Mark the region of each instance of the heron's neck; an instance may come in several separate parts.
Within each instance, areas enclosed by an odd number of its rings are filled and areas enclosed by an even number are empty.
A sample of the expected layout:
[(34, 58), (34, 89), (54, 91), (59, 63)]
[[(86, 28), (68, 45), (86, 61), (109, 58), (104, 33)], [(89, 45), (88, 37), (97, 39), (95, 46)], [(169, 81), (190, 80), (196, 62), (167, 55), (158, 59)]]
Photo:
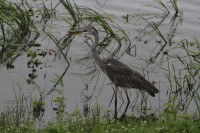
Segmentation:
[(98, 34), (95, 34), (94, 37), (94, 42), (92, 47), (91, 52), (96, 52), (96, 48), (99, 42)]
[(98, 35), (94, 35), (94, 43), (91, 49), (92, 54), (94, 59), (95, 59), (95, 62), (98, 63), (96, 64), (100, 66), (101, 63), (102, 65), (103, 61), (96, 50), (97, 45), (98, 47), (99, 40)]

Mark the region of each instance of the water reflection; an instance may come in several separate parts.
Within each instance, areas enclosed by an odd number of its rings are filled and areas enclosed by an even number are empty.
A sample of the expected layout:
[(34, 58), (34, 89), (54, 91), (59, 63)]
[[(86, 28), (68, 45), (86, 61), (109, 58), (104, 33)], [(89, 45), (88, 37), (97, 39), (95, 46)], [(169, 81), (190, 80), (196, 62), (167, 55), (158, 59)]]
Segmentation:
[[(141, 110), (146, 110), (154, 108), (166, 108), (162, 105), (167, 102), (173, 102), (171, 95), (178, 97), (177, 103), (184, 109), (188, 107), (192, 101), (193, 95), (198, 95), (197, 91), (199, 87), (197, 63), (199, 62), (198, 53), (193, 51), (194, 47), (189, 44), (198, 45), (198, 40), (191, 42), (188, 40), (199, 35), (198, 30), (193, 33), (189, 30), (184, 31), (185, 27), (191, 27), (196, 31), (197, 24), (182, 18), (190, 18), (190, 12), (187, 10), (178, 10), (178, 14), (175, 9), (164, 3), (166, 7), (157, 3), (158, 6), (141, 6), (149, 4), (153, 5), (156, 3), (141, 1), (133, 3), (128, 1), (124, 2), (124, 7), (117, 8), (119, 4), (108, 1), (101, 3), (77, 1), (76, 2), (80, 4), (84, 3), (93, 8), (100, 5), (102, 10), (107, 12), (110, 15), (100, 14), (95, 11), (88, 8), (82, 8), (80, 13), (75, 7), (69, 14), (64, 7), (57, 3), (52, 7), (48, 5), (37, 4), (33, 7), (41, 6), (42, 10), (34, 10), (35, 17), (33, 17), (41, 34), (40, 38), (32, 39), (37, 42), (32, 44), (41, 44), (38, 51), (36, 47), (31, 49), (33, 52), (28, 60), (33, 64), (27, 68), (27, 59), (26, 55), (20, 57), (14, 63), (16, 69), (9, 71), (12, 73), (18, 73), (27, 79), (29, 73), (32, 73), (28, 77), (41, 87), (30, 86), (26, 84), (22, 87), (24, 92), (27, 92), (26, 88), (30, 88), (29, 92), (36, 90), (41, 90), (34, 95), (39, 106), (41, 100), (50, 101), (54, 98), (61, 95), (66, 96), (66, 106), (71, 112), (77, 107), (84, 107), (84, 111), (94, 104), (95, 99), (106, 108), (113, 109), (109, 104), (112, 98), (112, 86), (107, 78), (96, 67), (89, 51), (90, 46), (92, 42), (92, 38), (85, 37), (83, 39), (66, 34), (68, 30), (82, 27), (91, 23), (100, 31), (101, 46), (98, 50), (102, 57), (114, 57), (132, 66), (158, 87), (161, 93), (154, 99), (149, 98), (146, 103), (141, 103), (141, 98), (137, 91), (132, 90), (128, 92), (131, 97), (131, 106), (129, 112), (141, 115)], [(0, 94), (10, 95), (11, 91), (6, 88), (13, 88), (9, 85), (8, 78), (1, 77), (0, 81), (3, 86)], [(119, 111), (125, 106), (124, 97), (125, 93), (120, 90), (119, 96), (121, 99)], [(179, 4), (182, 5), (179, 9), (185, 9), (184, 1)], [(1, 70), (4, 75), (6, 70), (2, 67)], [(51, 115), (53, 113), (47, 109), (46, 112)], [(123, 32), (127, 33), (131, 40), (126, 36)], [(44, 63), (37, 68), (39, 62)], [(4, 49), (1, 47), (1, 56)], [(194, 54), (192, 59), (188, 56)], [(187, 75), (193, 76), (194, 78), (188, 77)], [(186, 11), (189, 15), (184, 15)], [(92, 14), (89, 18), (87, 14)], [(4, 97), (4, 101), (9, 100)], [(118, 10), (126, 8), (126, 10)], [(50, 108), (55, 105), (48, 106)], [(36, 52), (37, 57), (34, 57)]]

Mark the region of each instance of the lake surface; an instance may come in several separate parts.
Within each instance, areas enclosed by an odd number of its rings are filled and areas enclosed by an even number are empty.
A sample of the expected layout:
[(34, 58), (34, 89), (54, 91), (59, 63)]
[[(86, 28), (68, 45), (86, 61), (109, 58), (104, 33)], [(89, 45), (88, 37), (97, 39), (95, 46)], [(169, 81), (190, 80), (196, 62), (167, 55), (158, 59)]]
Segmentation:
[[(124, 54), (119, 60), (127, 64), (145, 76), (151, 82), (155, 81), (155, 85), (161, 92), (154, 97), (156, 98), (148, 97), (148, 103), (152, 108), (154, 110), (162, 108), (164, 103), (168, 100), (167, 94), (168, 86), (163, 70), (157, 67), (157, 65), (149, 65), (148, 68), (149, 73), (143, 73), (147, 68), (147, 63), (143, 59), (149, 59), (151, 52), (155, 47), (155, 40), (151, 41), (151, 36), (148, 35), (142, 36), (141, 41), (137, 38), (140, 32), (139, 29), (145, 28), (148, 24), (139, 14), (150, 21), (160, 22), (159, 16), (163, 15), (163, 11), (157, 9), (151, 6), (154, 6), (162, 8), (159, 4), (152, 0), (122, 0), (124, 1), (116, 0), (75, 0), (76, 4), (80, 6), (85, 6), (93, 9), (103, 14), (104, 12), (113, 17), (113, 20), (121, 27), (125, 30), (131, 41), (136, 47), (136, 56), (134, 57), (128, 54)], [(94, 64), (92, 60), (78, 61), (89, 54), (89, 47), (83, 43), (83, 38), (77, 35), (73, 41), (69, 51), (68, 56), (70, 59), (70, 66), (63, 80), (64, 84), (64, 95), (66, 99), (66, 107), (71, 113), (77, 107), (83, 108), (85, 97), (90, 97), (89, 104), (92, 105), (97, 102), (104, 107), (102, 108), (114, 110), (114, 102), (109, 106), (110, 101), (113, 93), (112, 86), (109, 80), (102, 72), (91, 80), (91, 76), (81, 76), (79, 75), (95, 68)], [(14, 64), (16, 69), (8, 70), (4, 67), (0, 67), (0, 82), (1, 86), (0, 93), (0, 111), (3, 111), (4, 107), (12, 103), (7, 101), (13, 101), (15, 97), (14, 90), (15, 88), (16, 93), (24, 93), (27, 97), (31, 94), (33, 98), (31, 99), (38, 97), (39, 92), (36, 90), (39, 88), (32, 89), (35, 87), (26, 84), (26, 79), (31, 70), (27, 68), (27, 58), (25, 54), (16, 59)], [(199, 9), (200, 1), (194, 0), (182, 0), (177, 3), (179, 8), (182, 13), (181, 22), (177, 22), (176, 33), (174, 37), (175, 42), (184, 39), (191, 41), (195, 38), (199, 39), (200, 33), (199, 24), (200, 26), (200, 7)], [(54, 75), (60, 75), (65, 71), (67, 64), (63, 58), (54, 61), (54, 54), (40, 59), (46, 63), (46, 69), (38, 69), (37, 72), (39, 73), (37, 79), (35, 80), (41, 90), (45, 90), (46, 93), (53, 87), (54, 83), (52, 81), (57, 77)], [(68, 17), (65, 10), (60, 4), (56, 9), (56, 17), (53, 18), (47, 23), (46, 27), (59, 38), (61, 38), (67, 33), (70, 28), (63, 19)], [(129, 92), (131, 99), (131, 105), (128, 111), (136, 113), (139, 110), (141, 97), (139, 92), (132, 88)], [(170, 13), (165, 19), (159, 27), (161, 32), (165, 35), (169, 33), (172, 26), (170, 22), (174, 14), (174, 10), (167, 1), (163, 3), (167, 3)], [(42, 34), (41, 35), (37, 42), (41, 44), (41, 49), (45, 50), (48, 49), (57, 49), (54, 43), (49, 38)], [(59, 96), (56, 91), (44, 98), (47, 104), (45, 106), (47, 114), (52, 114), (52, 111), (48, 110), (54, 106), (49, 102), (57, 96)], [(34, 18), (35, 22), (40, 19), (40, 14), (36, 12), (37, 17)], [(110, 56), (109, 53), (104, 52), (102, 57), (106, 57)], [(179, 64), (172, 61), (171, 63), (174, 63), (175, 67), (179, 67)], [(16, 85), (17, 82), (19, 84), (22, 92), (18, 91), (20, 89)], [(38, 27), (43, 27), (43, 24), (37, 23)], [(57, 4), (57, 0), (53, 0), (53, 5)], [(167, 67), (167, 64), (162, 64), (162, 67)], [(134, 100), (137, 95), (139, 96), (138, 100)], [(119, 107), (123, 101), (119, 100)], [(125, 18), (128, 13), (128, 22)], [(124, 91), (122, 93), (123, 97), (125, 97)], [(100, 33), (100, 39), (102, 39), (102, 35)], [(50, 5), (47, 1), (47, 7)], [(147, 44), (143, 43), (147, 40)], [(126, 104), (122, 104), (124, 108)], [(177, 54), (182, 54), (181, 51)], [(171, 51), (175, 53), (176, 55), (176, 51)], [(12, 82), (14, 82), (14, 89)], [(158, 16), (153, 18), (152, 16)]]

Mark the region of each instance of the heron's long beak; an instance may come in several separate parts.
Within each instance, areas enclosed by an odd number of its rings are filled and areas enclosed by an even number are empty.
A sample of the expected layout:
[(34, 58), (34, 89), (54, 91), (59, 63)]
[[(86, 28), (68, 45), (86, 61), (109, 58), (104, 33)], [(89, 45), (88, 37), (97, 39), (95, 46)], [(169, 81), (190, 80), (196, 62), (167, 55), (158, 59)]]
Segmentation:
[(87, 29), (82, 29), (78, 30), (70, 30), (67, 32), (71, 35), (78, 35), (83, 34), (87, 34), (89, 33), (85, 30)]
[(82, 31), (71, 30), (67, 32), (71, 35), (79, 35), (83, 33), (83, 31)]

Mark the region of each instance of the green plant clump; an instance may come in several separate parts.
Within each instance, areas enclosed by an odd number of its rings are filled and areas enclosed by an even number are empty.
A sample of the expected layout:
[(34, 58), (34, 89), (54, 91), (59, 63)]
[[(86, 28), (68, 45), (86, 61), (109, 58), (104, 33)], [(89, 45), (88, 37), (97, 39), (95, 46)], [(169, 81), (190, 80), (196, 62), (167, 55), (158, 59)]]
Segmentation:
[[(0, 64), (6, 64), (8, 70), (15, 67), (12, 64), (17, 57), (21, 55), (23, 51), (27, 51), (36, 40), (38, 38), (39, 34), (38, 30), (37, 29), (34, 24), (30, 14), (31, 14), (32, 10), (26, 7), (29, 7), (26, 2), (27, 1), (21, 1), (21, 3), (15, 3), (9, 2), (5, 0), (0, 0)], [(31, 34), (35, 32), (35, 35)]]
[(22, 120), (18, 126), (13, 120), (15, 117), (8, 111), (1, 114), (0, 125), (0, 132), (3, 133), (81, 133), (108, 133), (116, 133), (120, 132), (125, 133), (142, 132), (149, 133), (175, 132), (187, 132), (198, 133), (200, 130), (200, 120), (191, 120), (189, 114), (181, 113), (174, 119), (174, 115), (168, 112), (164, 112), (157, 117), (150, 117), (152, 116), (140, 118), (129, 117), (122, 121), (118, 120), (114, 120), (110, 118), (110, 117), (106, 112), (103, 117), (99, 117), (98, 111), (94, 107), (93, 111), (94, 112), (84, 117), (79, 109), (75, 110), (72, 114), (67, 113), (67, 115), (63, 116), (63, 120), (58, 119), (54, 121), (47, 122), (47, 124), (40, 128), (36, 127), (34, 121), (31, 117), (26, 121)]

